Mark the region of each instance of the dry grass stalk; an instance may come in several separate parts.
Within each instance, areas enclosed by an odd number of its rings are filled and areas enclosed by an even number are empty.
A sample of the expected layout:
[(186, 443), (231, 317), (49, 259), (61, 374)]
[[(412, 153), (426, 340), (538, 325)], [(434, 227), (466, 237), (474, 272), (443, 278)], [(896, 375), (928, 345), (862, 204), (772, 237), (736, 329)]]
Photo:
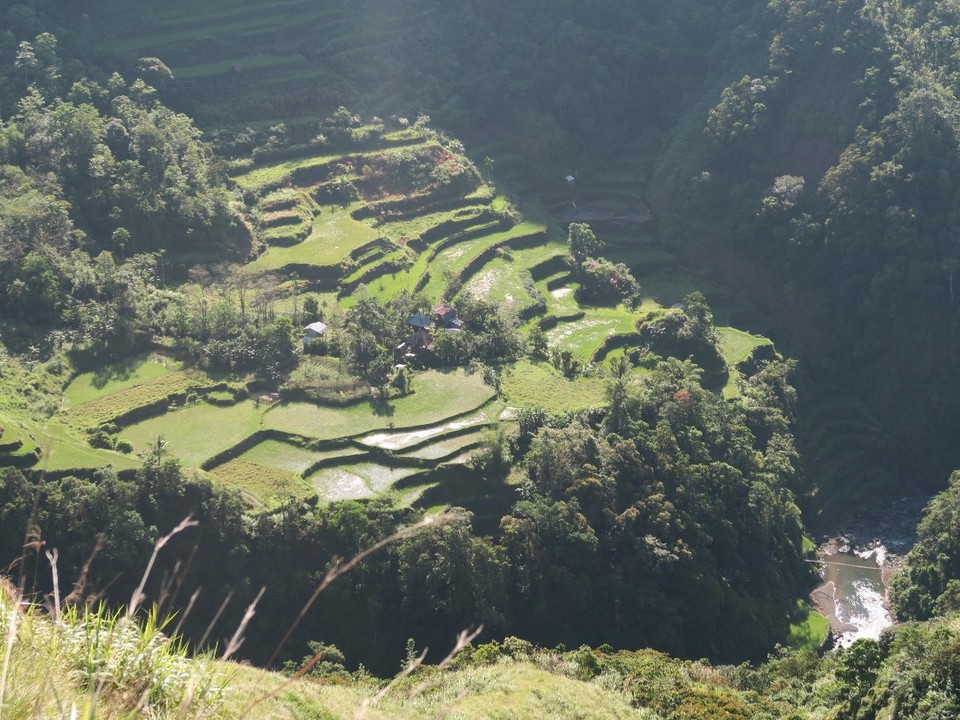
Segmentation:
[(248, 607), (237, 629), (229, 642), (222, 658), (225, 661), (238, 651), (243, 642), (246, 628), (256, 612), (256, 606), (267, 589), (264, 585), (260, 590), (253, 602)]
[[(358, 709), (354, 716), (354, 720), (362, 720), (369, 708), (377, 706), (383, 699), (398, 683), (411, 674), (422, 665), (429, 649), (425, 648), (419, 656), (410, 661), (404, 669), (397, 675), (371, 700), (365, 700)], [(445, 658), (438, 664), (438, 668), (444, 668), (468, 645), (482, 632), (484, 626), (480, 625), (475, 631), (463, 630), (458, 634), (455, 645)], [(427, 681), (419, 684), (412, 689), (408, 695), (408, 699), (414, 699), (430, 686), (431, 682)]]
[(412, 674), (415, 670), (421, 666), (428, 652), (429, 648), (424, 648), (423, 652), (418, 656), (409, 661), (405, 668), (391, 680), (372, 700), (365, 699), (354, 715), (355, 720), (362, 720), (369, 708), (375, 706), (402, 680)]
[(45, 551), (45, 554), (51, 567), (54, 603), (53, 606), (55, 623), (59, 624), (61, 615), (61, 607), (59, 587), (58, 569), (57, 565), (58, 557), (58, 551), (55, 547), (52, 551)]
[[(479, 636), (483, 629), (482, 623), (474, 631), (463, 630), (458, 634), (456, 643), (448, 655), (439, 663), (437, 667), (442, 669), (448, 666), (460, 652)], [(419, 684), (412, 689), (408, 695), (408, 699), (414, 699), (430, 687), (433, 683), (429, 680)]]
[(201, 592), (201, 588), (198, 588), (191, 596), (185, 610), (180, 616), (179, 620), (172, 633), (173, 636), (180, 636), (180, 631), (186, 619), (192, 610)]
[(198, 525), (198, 522), (192, 520), (192, 516), (188, 516), (169, 533), (156, 541), (152, 554), (137, 589), (133, 593), (126, 615), (129, 619), (134, 615), (145, 598), (144, 589), (155, 562), (160, 550), (176, 535), (184, 530)]
[(97, 534), (94, 546), (89, 556), (83, 563), (79, 577), (75, 582), (71, 593), (63, 600), (64, 604), (72, 604), (80, 601), (88, 583), (89, 572), (93, 561), (105, 545), (106, 535), (102, 532)]
[(206, 628), (204, 633), (196, 647), (199, 648), (203, 648), (212, 630), (225, 610), (233, 596), (233, 591), (230, 590), (213, 618)]

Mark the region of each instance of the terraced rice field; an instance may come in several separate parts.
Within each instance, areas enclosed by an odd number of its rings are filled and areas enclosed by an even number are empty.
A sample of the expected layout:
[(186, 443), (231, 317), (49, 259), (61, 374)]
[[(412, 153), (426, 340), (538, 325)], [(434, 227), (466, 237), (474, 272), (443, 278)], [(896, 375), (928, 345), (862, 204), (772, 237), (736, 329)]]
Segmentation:
[(479, 412), (440, 424), (406, 431), (379, 432), (364, 436), (358, 439), (358, 443), (369, 447), (401, 452), (414, 447), (418, 447), (438, 436), (473, 428), (484, 426), (492, 421), (490, 414), (484, 411)]
[(389, 467), (376, 463), (360, 463), (352, 465), (344, 465), (319, 471), (308, 479), (320, 496), (330, 501), (349, 498), (368, 497), (383, 493), (399, 481), (422, 472), (415, 468)]
[[(485, 425), (495, 416), (479, 410), (494, 398), (493, 390), (484, 384), (479, 374), (459, 370), (422, 372), (413, 377), (412, 394), (382, 403), (365, 402), (344, 408), (321, 406), (304, 402), (265, 404), (249, 399), (224, 408), (201, 401), (123, 427), (121, 437), (130, 441), (137, 450), (145, 450), (160, 437), (165, 438), (169, 452), (189, 467), (199, 467), (221, 453), (230, 452), (210, 470), (212, 476), (242, 490), (259, 503), (302, 492), (304, 487), (330, 487), (327, 499), (341, 496), (347, 486), (359, 491), (359, 486), (329, 466), (360, 462), (365, 468), (380, 467), (383, 473), (365, 472), (367, 490), (380, 493), (396, 479), (427, 470), (440, 460), (470, 446), (469, 442), (458, 443), (450, 435)], [(247, 438), (261, 430), (282, 432), (301, 439), (266, 438), (251, 445)], [(402, 453), (408, 449), (415, 449), (400, 468), (378, 454), (384, 451)], [(440, 442), (440, 451), (424, 450), (435, 441)], [(322, 448), (310, 444), (325, 441), (336, 445)], [(322, 480), (303, 481), (305, 475)], [(122, 389), (113, 394), (122, 395), (128, 390)]]
[(65, 389), (63, 406), (66, 410), (166, 375), (180, 369), (180, 363), (167, 357), (155, 354), (137, 356), (127, 360), (110, 364), (96, 370), (77, 375)]
[(125, 386), (114, 392), (99, 395), (66, 411), (65, 416), (68, 422), (82, 427), (99, 425), (103, 423), (114, 421), (126, 414), (144, 407), (193, 390), (212, 387), (219, 382), (201, 371), (189, 369), (159, 374), (134, 384)]
[(210, 473), (214, 478), (228, 486), (238, 489), (257, 504), (264, 504), (273, 498), (308, 497), (313, 494), (311, 486), (295, 473), (239, 459), (234, 459), (217, 467)]
[[(0, 466), (7, 465), (40, 468), (47, 471), (79, 470), (111, 466), (117, 469), (133, 468), (140, 464), (138, 457), (109, 450), (94, 448), (88, 444), (85, 434), (55, 419), (42, 422), (24, 418), (5, 417), (0, 420), (6, 429), (0, 439), (0, 445), (11, 445), (0, 453)], [(42, 454), (37, 458), (38, 451)]]
[(389, 401), (384, 405), (364, 403), (344, 408), (332, 408), (303, 403), (280, 403), (263, 416), (264, 427), (319, 439), (331, 439), (339, 437), (351, 437), (381, 429), (425, 426), (475, 410), (494, 398), (493, 389), (483, 383), (479, 373), (467, 374), (461, 370), (427, 371), (413, 377), (412, 394)]
[(551, 412), (570, 412), (603, 405), (605, 401), (608, 381), (604, 379), (584, 377), (572, 381), (566, 378), (549, 363), (522, 361), (506, 369), (501, 376), (502, 388), (507, 404), (518, 407), (542, 407)]
[(120, 436), (132, 442), (137, 450), (146, 450), (159, 436), (167, 440), (169, 452), (189, 467), (198, 467), (208, 458), (231, 447), (260, 428), (265, 408), (252, 400), (247, 400), (228, 407), (217, 406), (200, 402), (138, 422), (123, 429)]
[(340, 458), (361, 452), (354, 449), (322, 452), (281, 440), (265, 439), (242, 454), (240, 458), (248, 462), (297, 474), (301, 474), (320, 460), (331, 458)]
[(552, 345), (564, 350), (568, 350), (577, 358), (584, 362), (589, 361), (593, 354), (598, 350), (605, 338), (613, 334), (633, 332), (639, 315), (625, 309), (611, 308), (592, 308), (584, 318), (561, 322), (553, 329), (547, 331), (548, 342)]
[(353, 219), (350, 215), (349, 209), (327, 206), (322, 208), (313, 222), (311, 231), (303, 241), (289, 247), (279, 246), (270, 247), (253, 262), (245, 267), (250, 272), (259, 273), (280, 270), (293, 266), (309, 265), (320, 266), (336, 266), (354, 251), (379, 237), (379, 233), (367, 224)]
[[(467, 292), (523, 310), (541, 299), (558, 323), (548, 331), (549, 343), (587, 362), (608, 335), (632, 331), (640, 314), (671, 305), (701, 286), (675, 269), (671, 258), (641, 236), (611, 236), (610, 257), (650, 271), (640, 282), (648, 298), (637, 312), (616, 308), (581, 307), (558, 259), (566, 252), (562, 230), (547, 234), (539, 217), (517, 223), (490, 185), (480, 183), (456, 197), (425, 197), (403, 206), (388, 203), (411, 199), (409, 191), (363, 185), (364, 167), (407, 152), (453, 156), (433, 137), (410, 127), (337, 151), (319, 145), (294, 158), (262, 162), (232, 179), (250, 206), (264, 251), (246, 270), (255, 275), (307, 279), (328, 304), (348, 309), (360, 284), (381, 300), (403, 291), (421, 291), (434, 302)], [(99, 0), (90, 10), (91, 25), (98, 30), (116, 25), (134, 29), (104, 41), (102, 50), (129, 66), (142, 56), (158, 56), (172, 67), (175, 78), (170, 88), (202, 125), (263, 129), (279, 121), (306, 127), (358, 97), (380, 97), (378, 112), (387, 118), (412, 92), (394, 78), (392, 56), (401, 38), (416, 45), (420, 23), (403, 5), (385, 11), (390, 17), (360, 18), (353, 5), (293, 0), (209, 0), (201, 5), (183, 0), (142, 8), (121, 0)], [(478, 492), (468, 484), (429, 488), (416, 477), (443, 462), (464, 463), (503, 409), (478, 374), (433, 371), (415, 374), (411, 396), (337, 408), (302, 402), (259, 404), (249, 399), (224, 408), (201, 401), (129, 424), (120, 434), (141, 451), (163, 435), (172, 454), (190, 467), (213, 466), (210, 474), (260, 504), (291, 495), (316, 493), (325, 500), (377, 495), (400, 483), (409, 497), (423, 491), (425, 502), (446, 502)], [(130, 368), (77, 377), (65, 392), (62, 423), (32, 433), (35, 442), (57, 439), (45, 461), (67, 468), (72, 463), (136, 463), (136, 458), (88, 448), (77, 428), (114, 420), (142, 407), (216, 383), (200, 371), (139, 360)], [(502, 371), (503, 392), (512, 407), (541, 406), (556, 412), (603, 404), (605, 380), (587, 377), (571, 382), (547, 364), (522, 362)], [(641, 178), (634, 168), (618, 165), (582, 179), (587, 207), (593, 212), (645, 221)], [(487, 148), (473, 148), (475, 157), (494, 156), (501, 186), (516, 185), (525, 174), (521, 160), (492, 140)], [(323, 185), (337, 179), (355, 181), (364, 199), (341, 207), (330, 204)], [(724, 352), (731, 364), (753, 348), (754, 339), (723, 329)], [(568, 212), (569, 199), (559, 193), (545, 202), (558, 219)], [(510, 242), (540, 232), (533, 247)], [(254, 444), (250, 437), (261, 430), (275, 434)], [(277, 301), (278, 312), (289, 310), (290, 299)], [(542, 318), (526, 316), (529, 328)]]

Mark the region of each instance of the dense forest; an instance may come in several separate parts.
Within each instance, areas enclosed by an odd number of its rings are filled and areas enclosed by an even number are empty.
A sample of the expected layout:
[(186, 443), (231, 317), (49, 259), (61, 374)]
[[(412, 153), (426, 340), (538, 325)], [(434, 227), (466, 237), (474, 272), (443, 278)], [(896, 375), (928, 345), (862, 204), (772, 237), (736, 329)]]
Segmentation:
[[(455, 299), (465, 330), (439, 335), (430, 349), (440, 366), (479, 374), (498, 402), (518, 362), (545, 367), (575, 385), (602, 387), (602, 399), (571, 411), (506, 407), (465, 466), (429, 465), (431, 483), (469, 489), (463, 504), (405, 500), (397, 493), (330, 503), (295, 492), (260, 506), (208, 473), (217, 463), (183, 463), (160, 436), (144, 452), (122, 434), (137, 412), (99, 418), (86, 429), (90, 446), (143, 460), (128, 466), (45, 473), (34, 455), (13, 457), (0, 485), (0, 557), (11, 558), (22, 587), (38, 596), (52, 591), (40, 548), (60, 548), (60, 575), (118, 603), (128, 599), (158, 537), (189, 515), (198, 521), (164, 549), (170, 570), (148, 589), (172, 611), (192, 598), (182, 631), (194, 644), (216, 643), (250, 602), (267, 587), (243, 654), (261, 663), (300, 659), (311, 641), (340, 646), (344, 664), (390, 674), (407, 647), (445, 648), (464, 626), (483, 623), (481, 642), (513, 635), (542, 646), (645, 647), (722, 662), (759, 661), (786, 638), (792, 610), (813, 581), (802, 534), (876, 498), (939, 490), (960, 461), (957, 449), (957, 177), (960, 172), (955, 9), (949, 3), (803, 2), (527, 3), (415, 0), (400, 9), (370, 0), (345, 13), (325, 3), (236, 7), (236, 31), (211, 36), (223, 7), (193, 19), (186, 3), (50, 2), (9, 5), (0, 36), (0, 344), (5, 412), (37, 421), (63, 410), (63, 390), (77, 376), (138, 353), (158, 352), (211, 379), (182, 393), (193, 403), (327, 402), (331, 374), (383, 414), (416, 393), (394, 350), (409, 338), (408, 320)], [(737, 691), (770, 693), (842, 717), (948, 717), (955, 709), (953, 621), (928, 620), (958, 611), (960, 560), (954, 528), (957, 477), (930, 505), (890, 598), (902, 627), (826, 658), (782, 650), (763, 667), (725, 670)], [(705, 295), (694, 291), (651, 305), (644, 293), (653, 257), (673, 256), (696, 280), (736, 289), (737, 303), (723, 324), (771, 337), (733, 363)], [(243, 269), (280, 246), (300, 244), (337, 212), (370, 221), (371, 238), (326, 267), (291, 264), (257, 275)], [(461, 291), (481, 263), (516, 264), (521, 251), (552, 236), (564, 249), (519, 273), (529, 306)], [(548, 332), (591, 311), (589, 322), (628, 317), (615, 342), (581, 358)], [(350, 558), (408, 526), (419, 526), (343, 576), (299, 623), (293, 642), (276, 646), (335, 558)], [(483, 231), (507, 233), (457, 272), (437, 267), (393, 292), (389, 282)], [(597, 215), (591, 225), (570, 221), (570, 209), (618, 192), (640, 222)], [(298, 326), (320, 320), (330, 334), (306, 350)], [(927, 647), (945, 661), (904, 670)], [(554, 312), (557, 288), (570, 291), (577, 307)], [(730, 717), (773, 717), (769, 708)]]

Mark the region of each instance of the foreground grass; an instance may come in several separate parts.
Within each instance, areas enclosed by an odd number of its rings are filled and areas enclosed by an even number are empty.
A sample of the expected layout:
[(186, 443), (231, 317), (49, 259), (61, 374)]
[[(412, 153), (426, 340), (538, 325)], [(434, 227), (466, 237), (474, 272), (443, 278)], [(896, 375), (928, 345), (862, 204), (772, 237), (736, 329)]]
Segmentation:
[(5, 718), (149, 718), (156, 720), (179, 718), (257, 718), (265, 720), (296, 718), (399, 720), (428, 718), (491, 719), (613, 719), (785, 717), (789, 706), (751, 692), (738, 692), (721, 672), (702, 662), (682, 662), (649, 650), (613, 653), (582, 648), (568, 652), (539, 650), (517, 638), (463, 649), (447, 668), (424, 666), (390, 682), (361, 673), (334, 672), (330, 677), (299, 678), (209, 657), (191, 658), (183, 644), (164, 635), (154, 615), (68, 608), (53, 617), (35, 606), (22, 606), (9, 584), (0, 581), (0, 610), (5, 638), (0, 681), (0, 715)]
[(59, 616), (50, 617), (34, 606), (24, 606), (10, 585), (0, 578), (0, 617), (5, 638), (0, 685), (0, 716), (6, 719), (49, 718), (205, 718), (218, 716), (223, 700), (226, 667), (209, 659), (188, 657), (185, 646), (165, 636), (153, 613), (136, 620), (100, 606), (90, 611), (77, 606), (65, 607)]

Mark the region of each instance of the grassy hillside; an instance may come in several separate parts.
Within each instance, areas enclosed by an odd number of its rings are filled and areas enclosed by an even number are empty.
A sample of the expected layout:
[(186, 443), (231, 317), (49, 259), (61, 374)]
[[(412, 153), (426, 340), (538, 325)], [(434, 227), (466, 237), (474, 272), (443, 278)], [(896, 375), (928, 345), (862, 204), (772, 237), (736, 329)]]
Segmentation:
[[(808, 651), (779, 651), (760, 666), (712, 666), (704, 661), (682, 662), (652, 651), (612, 652), (605, 649), (543, 650), (515, 637), (500, 643), (461, 646), (440, 666), (419, 665), (414, 647), (405, 671), (388, 681), (372, 677), (363, 670), (348, 674), (335, 646), (314, 645), (317, 654), (282, 675), (210, 656), (191, 659), (184, 646), (164, 633), (153, 614), (135, 617), (54, 604), (52, 616), (28, 603), (14, 610), (18, 595), (5, 580), (0, 587), (0, 609), (6, 638), (0, 676), (0, 712), (7, 718), (225, 718), (355, 718), (572, 719), (643, 718), (655, 720), (791, 718), (797, 720), (885, 717), (911, 719), (952, 716), (959, 700), (947, 663), (955, 662), (959, 622), (951, 617), (901, 627), (881, 644), (867, 640), (821, 658)], [(228, 658), (243, 629), (220, 654)]]
[[(299, 677), (261, 670), (212, 657), (191, 658), (182, 644), (169, 637), (153, 615), (132, 618), (101, 609), (87, 612), (70, 605), (53, 618), (33, 605), (12, 610), (17, 594), (7, 582), (0, 586), (0, 608), (7, 638), (0, 682), (0, 711), (8, 718), (49, 717), (239, 718), (319, 717), (324, 718), (564, 718), (677, 718), (710, 717), (751, 718), (788, 710), (788, 703), (737, 690), (730, 676), (704, 663), (681, 662), (651, 651), (611, 653), (583, 648), (571, 652), (540, 650), (515, 637), (499, 643), (462, 647), (445, 667), (421, 666), (388, 682), (359, 671), (351, 676), (339, 663), (339, 651), (329, 646), (312, 658)], [(235, 638), (221, 653), (230, 656)]]

